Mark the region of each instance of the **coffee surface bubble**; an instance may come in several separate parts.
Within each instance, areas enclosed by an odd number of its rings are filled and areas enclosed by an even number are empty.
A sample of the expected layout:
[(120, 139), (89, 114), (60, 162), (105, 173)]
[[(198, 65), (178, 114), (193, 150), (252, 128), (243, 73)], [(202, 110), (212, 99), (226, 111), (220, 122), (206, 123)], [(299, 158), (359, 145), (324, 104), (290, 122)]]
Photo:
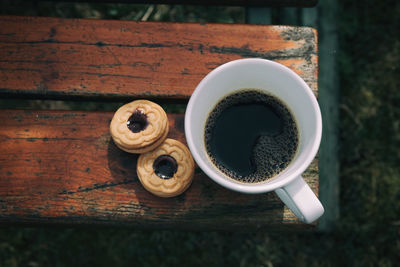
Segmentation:
[(210, 113), (206, 122), (205, 133), (205, 143), (207, 152), (214, 165), (228, 177), (243, 183), (258, 183), (266, 180), (278, 174), (288, 166), (296, 153), (298, 145), (298, 132), (296, 123), (290, 111), (278, 98), (255, 89), (244, 89), (225, 97), (218, 103)]

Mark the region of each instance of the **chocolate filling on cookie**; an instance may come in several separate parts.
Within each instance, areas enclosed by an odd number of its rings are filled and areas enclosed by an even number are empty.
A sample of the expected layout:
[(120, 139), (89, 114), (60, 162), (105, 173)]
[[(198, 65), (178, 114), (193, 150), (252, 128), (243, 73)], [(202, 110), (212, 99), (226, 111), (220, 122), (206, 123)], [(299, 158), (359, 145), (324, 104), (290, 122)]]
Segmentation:
[(175, 159), (172, 157), (168, 155), (162, 155), (157, 157), (154, 161), (153, 165), (153, 169), (156, 175), (163, 179), (168, 179), (173, 177), (177, 170), (178, 165)]
[(144, 130), (147, 127), (148, 123), (147, 117), (145, 113), (138, 109), (136, 109), (132, 114), (128, 120), (127, 122), (127, 126), (133, 133), (137, 133)]

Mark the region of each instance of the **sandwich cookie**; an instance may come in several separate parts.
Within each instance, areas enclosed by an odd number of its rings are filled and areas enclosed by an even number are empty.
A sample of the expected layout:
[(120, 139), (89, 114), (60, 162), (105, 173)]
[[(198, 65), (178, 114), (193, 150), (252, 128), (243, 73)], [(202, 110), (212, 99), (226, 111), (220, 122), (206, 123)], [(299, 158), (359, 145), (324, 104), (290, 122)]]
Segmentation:
[(193, 158), (188, 148), (182, 143), (173, 139), (167, 138), (161, 145), (154, 150), (140, 155), (137, 164), (137, 173), (140, 181), (146, 190), (160, 197), (171, 197), (176, 196), (184, 192), (190, 185), (193, 179), (195, 166)]
[(144, 153), (154, 149), (158, 146), (166, 139), (169, 128), (167, 115), (160, 105), (147, 100), (136, 100), (121, 107), (117, 110), (110, 124), (110, 133), (116, 145), (123, 150), (130, 153)]

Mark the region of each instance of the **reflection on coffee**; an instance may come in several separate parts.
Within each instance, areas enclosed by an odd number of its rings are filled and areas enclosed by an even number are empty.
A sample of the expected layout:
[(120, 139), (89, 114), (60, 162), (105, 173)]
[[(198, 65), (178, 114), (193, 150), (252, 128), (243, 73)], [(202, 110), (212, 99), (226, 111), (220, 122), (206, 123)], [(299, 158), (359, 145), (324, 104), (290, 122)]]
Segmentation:
[(210, 113), (206, 122), (205, 133), (205, 143), (208, 154), (215, 166), (230, 178), (245, 183), (256, 183), (264, 181), (276, 175), (287, 167), (296, 153), (298, 145), (298, 133), (296, 123), (291, 113), (284, 103), (275, 97), (256, 89), (243, 89), (225, 97), (218, 103)]

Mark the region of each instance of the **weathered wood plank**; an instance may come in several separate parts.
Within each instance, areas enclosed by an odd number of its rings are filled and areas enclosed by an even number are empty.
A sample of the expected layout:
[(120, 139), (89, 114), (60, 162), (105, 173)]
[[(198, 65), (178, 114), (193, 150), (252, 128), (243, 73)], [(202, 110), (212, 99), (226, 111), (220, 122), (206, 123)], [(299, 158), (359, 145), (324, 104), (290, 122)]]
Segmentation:
[[(301, 223), (283, 205), (274, 193), (255, 195), (247, 195), (229, 191), (214, 183), (197, 168), (193, 185), (183, 195), (169, 199), (158, 198), (145, 191), (137, 178), (135, 169), (137, 156), (122, 151), (113, 144), (109, 134), (109, 123), (114, 113), (107, 112), (39, 111), (7, 110), (0, 110), (0, 119), (2, 125), (0, 132), (0, 223), (28, 223), (121, 225), (139, 227), (173, 228), (197, 230), (216, 229), (252, 231), (263, 228), (267, 229), (274, 228), (306, 229), (311, 227)], [(168, 114), (170, 126), (169, 137), (185, 142), (183, 128), (183, 114)], [(318, 194), (318, 160), (314, 161), (304, 176), (314, 191)]]
[(37, 17), (20, 17), (0, 16), (0, 96), (22, 96), (42, 98), (63, 98), (67, 97), (86, 98), (103, 97), (101, 98), (146, 97), (169, 99), (187, 99), (201, 79), (214, 68), (231, 60), (249, 57), (258, 57), (274, 60), (287, 66), (297, 72), (317, 93), (317, 35), (314, 29), (306, 27), (251, 25), (176, 23), (165, 23), (51, 18)]
[(321, 141), (320, 154), (321, 198), (320, 198), (325, 207), (326, 211), (320, 221), (322, 223), (318, 225), (320, 230), (325, 232), (334, 230), (339, 220), (340, 214), (340, 206), (339, 149), (340, 145), (339, 136), (340, 121), (339, 117), (340, 95), (337, 56), (332, 56), (332, 52), (335, 55), (339, 48), (337, 20), (339, 16), (339, 11), (338, 4), (334, 1), (323, 1), (318, 10), (320, 19), (319, 23), (321, 31), (321, 74), (320, 76), (321, 96), (319, 100), (323, 120), (324, 130)]
[[(234, 6), (271, 6), (275, 7), (282, 6), (291, 6), (308, 7), (315, 6), (319, 0), (212, 0), (151, 0), (100, 0), (85, 0), (88, 2), (94, 2), (125, 3), (141, 3), (164, 4), (174, 4), (197, 5), (214, 5), (221, 6), (219, 5)], [(74, 1), (81, 2), (81, 0), (71, 0)], [(58, 0), (51, 0), (54, 1), (60, 1)]]

